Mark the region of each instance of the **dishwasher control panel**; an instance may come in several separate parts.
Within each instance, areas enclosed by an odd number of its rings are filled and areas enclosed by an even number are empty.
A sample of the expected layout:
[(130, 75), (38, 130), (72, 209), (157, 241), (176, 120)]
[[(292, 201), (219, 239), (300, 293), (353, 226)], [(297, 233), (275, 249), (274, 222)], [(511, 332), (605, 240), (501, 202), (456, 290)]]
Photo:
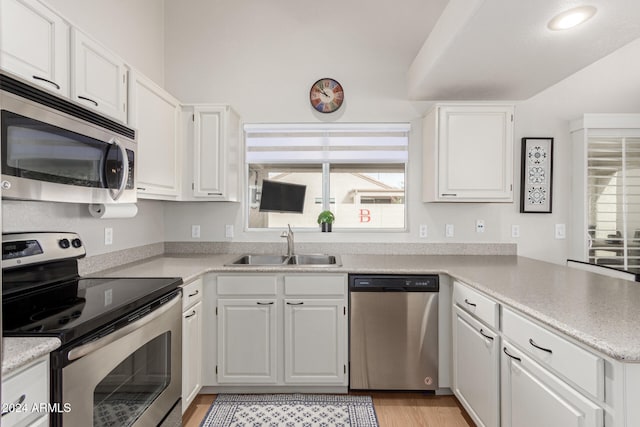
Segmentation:
[(349, 276), (349, 288), (351, 292), (361, 292), (365, 291), (370, 292), (439, 292), (439, 275), (386, 275), (376, 274), (364, 275), (354, 274)]

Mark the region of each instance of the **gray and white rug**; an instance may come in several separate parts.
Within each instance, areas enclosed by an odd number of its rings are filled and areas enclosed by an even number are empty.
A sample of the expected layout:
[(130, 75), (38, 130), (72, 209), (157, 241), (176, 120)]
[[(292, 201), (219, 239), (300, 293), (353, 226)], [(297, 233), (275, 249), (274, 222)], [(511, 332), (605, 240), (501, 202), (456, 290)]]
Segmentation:
[(377, 427), (378, 423), (371, 396), (332, 395), (322, 394), (268, 394), (258, 395), (222, 394), (217, 396), (200, 427), (348, 427)]

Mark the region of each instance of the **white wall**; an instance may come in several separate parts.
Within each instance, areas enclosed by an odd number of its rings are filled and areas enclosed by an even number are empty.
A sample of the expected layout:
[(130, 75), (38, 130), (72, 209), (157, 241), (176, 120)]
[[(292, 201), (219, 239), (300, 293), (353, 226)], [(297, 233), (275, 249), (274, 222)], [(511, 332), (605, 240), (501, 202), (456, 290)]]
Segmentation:
[(87, 1), (69, 0), (45, 0), (51, 7), (77, 27), (94, 38), (106, 47), (116, 53), (128, 63), (140, 70), (158, 84), (164, 85), (164, 0), (91, 0)]
[[(88, 256), (97, 255), (110, 252), (164, 241), (164, 211), (162, 202), (139, 200), (137, 204), (138, 210), (136, 217), (129, 219), (96, 219), (90, 215), (87, 206), (83, 204), (65, 203), (16, 201), (4, 199), (2, 203), (2, 221), (3, 233), (14, 232), (43, 231), (68, 231), (78, 233), (84, 243)], [(111, 227), (113, 231), (113, 245), (104, 245), (104, 227)]]
[[(396, 58), (378, 55), (373, 47), (367, 49), (359, 40), (345, 37), (338, 43), (327, 43), (324, 51), (316, 33), (303, 31), (294, 32), (295, 22), (288, 16), (279, 16), (277, 8), (260, 10), (260, 20), (249, 19), (229, 2), (199, 2), (197, 8), (184, 8), (179, 1), (167, 1), (166, 86), (174, 95), (186, 102), (222, 102), (231, 104), (241, 115), (245, 122), (316, 122), (320, 120), (351, 122), (399, 121), (412, 123), (409, 174), (407, 185), (409, 210), (408, 233), (296, 233), (298, 241), (419, 242), (517, 242), (519, 254), (559, 263), (567, 259), (569, 240), (554, 239), (554, 223), (565, 223), (570, 231), (571, 161), (567, 121), (587, 112), (639, 112), (640, 39), (527, 101), (516, 103), (514, 166), (515, 202), (511, 204), (425, 204), (421, 202), (421, 163), (421, 151), (420, 118), (431, 104), (407, 101), (406, 92), (406, 64)], [(165, 206), (165, 233), (168, 241), (190, 241), (190, 224), (201, 224), (202, 241), (224, 241), (224, 225), (233, 224), (236, 230), (235, 241), (279, 241), (279, 233), (274, 231), (244, 232), (243, 214), (239, 203), (170, 203)], [(553, 201), (553, 214), (519, 214), (520, 158), (520, 139), (526, 136), (548, 136), (555, 137)], [(332, 76), (344, 85), (346, 102), (336, 115), (325, 116), (315, 113), (308, 104), (308, 91), (315, 78)], [(445, 223), (455, 224), (455, 238), (444, 238)], [(485, 219), (486, 232), (481, 234), (475, 232), (475, 219)], [(419, 224), (428, 224), (429, 237), (423, 240), (418, 237)], [(520, 224), (521, 238), (511, 238), (511, 224)], [(325, 61), (318, 57), (324, 54), (333, 59)]]

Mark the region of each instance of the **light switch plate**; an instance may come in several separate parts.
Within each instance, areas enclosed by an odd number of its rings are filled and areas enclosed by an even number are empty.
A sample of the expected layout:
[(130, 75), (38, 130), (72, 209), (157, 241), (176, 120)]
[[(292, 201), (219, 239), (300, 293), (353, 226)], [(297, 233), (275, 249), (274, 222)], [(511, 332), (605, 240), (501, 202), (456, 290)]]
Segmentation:
[(566, 228), (565, 224), (555, 224), (555, 238), (558, 239), (565, 239), (566, 237)]

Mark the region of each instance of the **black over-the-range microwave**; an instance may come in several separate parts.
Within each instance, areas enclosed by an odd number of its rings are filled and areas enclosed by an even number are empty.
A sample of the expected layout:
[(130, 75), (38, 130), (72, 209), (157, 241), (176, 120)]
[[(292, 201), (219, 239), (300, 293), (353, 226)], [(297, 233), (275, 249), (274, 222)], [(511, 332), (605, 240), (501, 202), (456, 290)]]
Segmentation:
[(3, 197), (15, 199), (81, 203), (136, 203), (135, 171), (136, 153), (136, 132), (123, 124), (101, 115), (78, 104), (35, 87), (16, 76), (0, 71), (0, 133), (2, 154), (1, 171)]

